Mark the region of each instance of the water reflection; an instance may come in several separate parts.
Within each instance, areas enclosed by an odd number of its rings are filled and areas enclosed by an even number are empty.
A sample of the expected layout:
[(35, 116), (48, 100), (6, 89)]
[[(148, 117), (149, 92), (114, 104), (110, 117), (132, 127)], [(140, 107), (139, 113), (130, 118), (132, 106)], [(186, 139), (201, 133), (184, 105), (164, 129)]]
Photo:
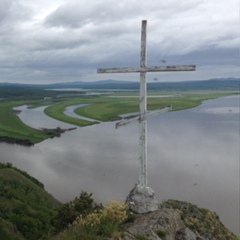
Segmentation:
[(42, 128), (54, 128), (58, 127), (67, 128), (72, 127), (72, 125), (59, 121), (49, 117), (43, 113), (44, 109), (48, 106), (39, 107), (39, 108), (30, 109), (29, 110), (27, 105), (22, 106), (13, 108), (16, 110), (20, 110), (21, 111), (18, 115), (24, 123), (32, 127), (33, 128), (39, 129)]
[[(189, 201), (202, 207), (208, 208), (218, 213), (222, 221), (234, 232), (238, 234), (239, 218), (239, 114), (234, 112), (218, 113), (213, 109), (218, 108), (239, 108), (239, 97), (229, 97), (216, 100), (207, 101), (201, 106), (194, 109), (163, 114), (148, 120), (148, 184), (155, 190), (158, 200), (162, 200), (170, 198)], [(16, 166), (27, 171), (44, 183), (47, 190), (60, 200), (65, 201), (71, 200), (83, 190), (94, 193), (94, 198), (101, 202), (112, 199), (124, 199), (138, 179), (137, 173), (138, 163), (138, 124), (134, 123), (125, 127), (115, 130), (114, 123), (103, 123), (89, 127), (79, 128), (74, 131), (64, 133), (61, 138), (49, 139), (31, 148), (0, 143), (1, 161), (11, 162)], [(32, 122), (39, 110), (35, 110), (34, 114), (26, 115), (23, 120)], [(46, 119), (38, 115), (38, 121), (33, 124), (40, 127)]]
[(96, 122), (97, 120), (92, 119), (85, 117), (79, 115), (75, 113), (75, 110), (78, 108), (84, 107), (90, 105), (88, 104), (77, 104), (79, 105), (70, 106), (66, 108), (65, 109), (64, 114), (69, 116), (72, 117), (85, 120), (92, 122)]

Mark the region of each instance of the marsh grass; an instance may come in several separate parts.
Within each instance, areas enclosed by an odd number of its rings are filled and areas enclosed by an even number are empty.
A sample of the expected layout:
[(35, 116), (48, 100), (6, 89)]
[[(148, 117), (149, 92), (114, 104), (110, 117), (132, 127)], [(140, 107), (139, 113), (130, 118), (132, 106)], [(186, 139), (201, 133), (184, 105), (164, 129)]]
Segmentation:
[[(44, 110), (44, 113), (50, 117), (51, 117), (60, 121), (64, 122), (78, 126), (80, 126), (82, 127), (91, 125), (94, 124), (88, 121), (75, 118), (65, 115), (64, 112), (65, 108), (69, 106), (72, 106), (71, 103), (65, 104), (67, 103), (59, 103), (48, 107)], [(76, 103), (72, 105), (75, 105), (80, 103)]]
[[(0, 103), (0, 140), (4, 141), (9, 140), (13, 140), (17, 142), (23, 140), (30, 144), (38, 143), (50, 137), (46, 132), (32, 128), (24, 124), (13, 111), (14, 107), (26, 104), (33, 104), (33, 106), (41, 106), (50, 104), (44, 111), (46, 115), (63, 122), (82, 127), (88, 126), (97, 123), (101, 121), (105, 122), (109, 121), (113, 121), (121, 119), (120, 115), (133, 113), (139, 111), (139, 100), (137, 96), (132, 96), (125, 94), (123, 97), (116, 94), (112, 96), (90, 97), (54, 99), (49, 102), (44, 100), (40, 101), (41, 100), (6, 102)], [(226, 92), (225, 93), (213, 91), (211, 92), (182, 92), (173, 97), (153, 97), (148, 98), (148, 110), (154, 110), (163, 108), (167, 106), (172, 105), (174, 111), (196, 107), (201, 104), (201, 101), (234, 94)], [(88, 106), (76, 109), (75, 113), (82, 116), (96, 120), (96, 122), (92, 122), (68, 116), (64, 114), (65, 107), (73, 106), (78, 104), (88, 104)], [(160, 95), (160, 93), (155, 93), (155, 95)]]
[(0, 139), (6, 137), (14, 139), (25, 140), (29, 139), (28, 140), (33, 143), (37, 143), (42, 141), (48, 138), (48, 135), (42, 131), (34, 129), (24, 124), (13, 111), (13, 107), (17, 106), (22, 105), (25, 103), (23, 102), (11, 102), (9, 103), (4, 103), (0, 104), (0, 116), (1, 114), (0, 123)]
[[(125, 114), (133, 113), (139, 111), (139, 99), (135, 97), (130, 97), (120, 98), (117, 96), (109, 98), (104, 97), (104, 101), (97, 103), (93, 103), (83, 108), (78, 108), (75, 112), (80, 115), (90, 118), (99, 120), (100, 121), (111, 121), (116, 120), (120, 118), (119, 116)], [(174, 111), (186, 109), (195, 107), (201, 104), (202, 101), (207, 99), (211, 96), (203, 96), (201, 95), (197, 97), (196, 96), (192, 97), (184, 96), (179, 97), (157, 98), (149, 98), (147, 106), (148, 110), (154, 110), (163, 108), (167, 106), (172, 105)]]

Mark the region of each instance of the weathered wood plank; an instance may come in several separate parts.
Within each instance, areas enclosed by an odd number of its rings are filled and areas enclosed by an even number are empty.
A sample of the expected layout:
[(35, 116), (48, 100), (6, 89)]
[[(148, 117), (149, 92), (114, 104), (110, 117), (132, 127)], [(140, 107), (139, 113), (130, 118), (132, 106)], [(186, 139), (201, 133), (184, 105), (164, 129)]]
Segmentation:
[(147, 32), (146, 34), (147, 21), (143, 19), (142, 23), (141, 40), (141, 50), (140, 67), (133, 67), (111, 68), (98, 68), (96, 73), (140, 73), (140, 109), (139, 116), (136, 116), (131, 119), (121, 121), (116, 124), (116, 128), (126, 125), (137, 120), (139, 121), (139, 178), (138, 185), (142, 187), (147, 187), (147, 138), (146, 140), (147, 134), (147, 118), (151, 116), (158, 115), (156, 114), (167, 112), (172, 110), (171, 106), (163, 109), (150, 112), (151, 113), (147, 112), (147, 95), (146, 76), (147, 72), (167, 72), (190, 71), (195, 71), (197, 66), (193, 65), (167, 66), (159, 66), (147, 67), (147, 50), (146, 46)]
[(147, 25), (147, 21), (145, 20), (142, 21), (141, 39), (141, 53), (140, 66), (141, 68), (145, 68), (147, 64), (147, 46), (146, 48), (147, 35), (146, 31)]
[(144, 67), (131, 67), (113, 68), (99, 68), (97, 69), (97, 73), (132, 73), (137, 72), (135, 73), (142, 72), (166, 72), (185, 71), (194, 71), (196, 70), (196, 66), (194, 65), (181, 65), (177, 66), (162, 66)]
[(152, 111), (148, 112), (143, 116), (140, 115), (140, 114), (127, 119), (124, 119), (116, 123), (115, 126), (116, 129), (120, 127), (125, 126), (129, 124), (134, 123), (134, 122), (144, 120), (150, 117), (158, 115), (162, 113), (166, 113), (167, 112), (172, 111), (172, 106), (168, 107), (166, 107), (162, 109)]

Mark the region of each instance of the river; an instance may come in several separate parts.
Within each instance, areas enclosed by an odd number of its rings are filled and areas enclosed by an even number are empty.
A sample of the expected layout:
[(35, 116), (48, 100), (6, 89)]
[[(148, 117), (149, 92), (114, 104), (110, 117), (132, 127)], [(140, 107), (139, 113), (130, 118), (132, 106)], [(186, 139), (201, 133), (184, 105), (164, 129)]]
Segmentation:
[[(148, 185), (154, 190), (159, 201), (174, 199), (188, 201), (201, 207), (210, 209), (218, 214), (225, 225), (236, 234), (239, 234), (239, 103), (239, 95), (206, 101), (200, 106), (192, 109), (162, 114), (148, 119)], [(138, 180), (138, 123), (133, 123), (115, 130), (115, 123), (103, 123), (66, 132), (60, 138), (48, 139), (32, 147), (29, 147), (0, 143), (0, 162), (11, 162), (15, 166), (26, 171), (44, 183), (46, 190), (63, 202), (73, 200), (83, 190), (93, 194), (95, 200), (103, 203), (112, 199), (120, 200), (125, 198)], [(19, 117), (27, 124), (35, 128), (48, 127), (67, 127), (72, 126), (47, 117), (43, 113), (43, 108), (31, 109), (24, 108)]]

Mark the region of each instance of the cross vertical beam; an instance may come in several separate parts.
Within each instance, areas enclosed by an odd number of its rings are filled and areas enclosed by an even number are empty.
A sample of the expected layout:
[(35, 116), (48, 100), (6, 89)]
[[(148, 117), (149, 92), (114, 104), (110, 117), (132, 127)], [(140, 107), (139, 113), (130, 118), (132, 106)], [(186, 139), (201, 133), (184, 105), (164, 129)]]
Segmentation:
[[(140, 106), (139, 127), (139, 162), (140, 160), (139, 169), (139, 177), (138, 184), (141, 186), (146, 187), (147, 185), (147, 161), (146, 163), (147, 155), (147, 144), (146, 140), (147, 136), (147, 121), (145, 117), (145, 116), (147, 112), (147, 95), (146, 76), (146, 72), (141, 70), (140, 75)], [(146, 69), (147, 62), (146, 53), (147, 55), (146, 42), (146, 32), (147, 22), (145, 19), (143, 22), (142, 20), (141, 41), (141, 53), (140, 68), (144, 69), (145, 67)]]
[(116, 129), (120, 126), (124, 126), (129, 123), (135, 121), (139, 120), (139, 178), (138, 183), (140, 187), (147, 187), (147, 122), (146, 118), (157, 114), (167, 112), (172, 110), (172, 107), (167, 107), (163, 109), (152, 111), (154, 112), (147, 112), (147, 95), (146, 72), (166, 72), (189, 71), (195, 71), (196, 67), (195, 65), (168, 66), (159, 66), (147, 67), (147, 60), (146, 35), (147, 21), (143, 19), (142, 23), (141, 38), (141, 50), (140, 67), (133, 67), (111, 68), (98, 68), (97, 71), (99, 73), (133, 73), (140, 72), (140, 111), (138, 117), (134, 117), (126, 121), (121, 121), (116, 124)]

